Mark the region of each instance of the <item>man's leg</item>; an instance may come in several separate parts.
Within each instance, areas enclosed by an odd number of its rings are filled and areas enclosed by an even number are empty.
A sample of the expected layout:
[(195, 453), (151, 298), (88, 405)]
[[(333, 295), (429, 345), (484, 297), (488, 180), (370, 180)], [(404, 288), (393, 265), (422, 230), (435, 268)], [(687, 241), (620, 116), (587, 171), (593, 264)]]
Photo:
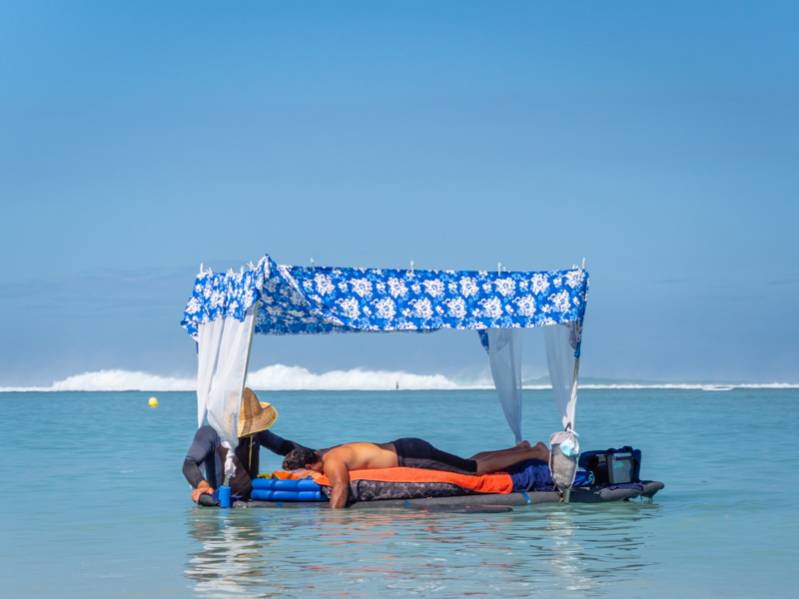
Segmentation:
[(416, 438), (403, 438), (393, 441), (398, 458), (398, 465), (403, 466), (446, 471), (467, 474), (475, 474), (477, 470), (477, 460), (464, 458), (444, 451), (437, 448), (425, 440)]
[(495, 455), (504, 454), (517, 451), (520, 449), (531, 449), (530, 442), (525, 440), (513, 447), (499, 450), (493, 450), (481, 452), (474, 455), (469, 459), (476, 460), (489, 457)]
[(528, 460), (535, 459), (547, 462), (549, 461), (549, 451), (544, 443), (540, 442), (533, 447), (529, 448), (516, 448), (509, 450), (494, 452), (484, 452), (484, 457), (474, 457), (477, 464), (477, 474), (499, 471), (509, 467), (517, 463)]
[(395, 448), (398, 456), (398, 462), (400, 466), (423, 468), (470, 474), (481, 474), (498, 471), (520, 462), (532, 459), (536, 459), (549, 462), (549, 452), (546, 446), (540, 442), (533, 447), (526, 443), (522, 443), (513, 448), (491, 452), (482, 452), (469, 459), (462, 458), (439, 449), (428, 442), (418, 438), (405, 438), (394, 441)]

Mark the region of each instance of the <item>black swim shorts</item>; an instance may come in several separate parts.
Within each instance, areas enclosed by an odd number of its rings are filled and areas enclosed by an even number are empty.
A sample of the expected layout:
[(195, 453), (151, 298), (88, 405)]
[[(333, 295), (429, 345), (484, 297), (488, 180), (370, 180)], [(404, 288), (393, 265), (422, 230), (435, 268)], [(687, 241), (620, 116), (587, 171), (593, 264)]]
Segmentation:
[(477, 464), (475, 460), (462, 458), (438, 449), (425, 440), (417, 438), (401, 438), (392, 442), (398, 459), (398, 465), (402, 467), (408, 467), (429, 469), (453, 472), (464, 474), (477, 474)]

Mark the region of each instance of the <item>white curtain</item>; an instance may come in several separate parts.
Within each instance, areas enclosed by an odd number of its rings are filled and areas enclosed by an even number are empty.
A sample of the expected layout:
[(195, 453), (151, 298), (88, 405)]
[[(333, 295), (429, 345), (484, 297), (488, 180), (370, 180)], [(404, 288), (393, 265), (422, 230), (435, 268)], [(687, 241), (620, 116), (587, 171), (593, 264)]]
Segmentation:
[(504, 414), (518, 444), (522, 439), (521, 429), (522, 409), (521, 350), (521, 331), (517, 329), (487, 329), (489, 360), (492, 376)]
[(219, 434), (224, 445), (233, 450), (238, 444), (238, 419), (240, 404), (246, 377), (255, 317), (256, 303), (247, 313), (243, 322), (230, 317), (221, 318), (199, 325), (198, 338), (198, 375), (197, 379), (198, 427), (202, 425), (206, 414), (209, 423)]
[(571, 323), (563, 325), (548, 326), (544, 328), (549, 375), (553, 391), (561, 416), (564, 430), (570, 429), (574, 431), (576, 401), (577, 397), (577, 380), (579, 361), (575, 354), (579, 343), (579, 332), (577, 324)]

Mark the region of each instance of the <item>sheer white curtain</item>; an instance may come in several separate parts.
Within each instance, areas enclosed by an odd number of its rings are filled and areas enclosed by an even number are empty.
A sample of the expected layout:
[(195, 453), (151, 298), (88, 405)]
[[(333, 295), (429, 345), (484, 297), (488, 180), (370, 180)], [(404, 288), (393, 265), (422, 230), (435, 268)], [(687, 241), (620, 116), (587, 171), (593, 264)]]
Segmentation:
[(521, 429), (522, 409), (521, 342), (521, 329), (488, 329), (486, 333), (488, 338), (488, 353), (491, 372), (504, 414), (518, 444), (522, 439)]
[(198, 374), (197, 379), (198, 427), (202, 425), (206, 416), (210, 425), (218, 432), (224, 446), (229, 449), (225, 469), (227, 474), (232, 467), (233, 450), (238, 445), (238, 419), (241, 398), (246, 378), (256, 308), (257, 304), (247, 312), (243, 322), (230, 317), (220, 318), (200, 325), (198, 332)]
[(578, 323), (544, 327), (547, 358), (550, 379), (553, 391), (561, 416), (564, 430), (569, 429), (574, 430), (575, 424), (575, 413), (577, 394), (577, 378), (579, 362), (576, 353), (579, 341), (579, 334)]

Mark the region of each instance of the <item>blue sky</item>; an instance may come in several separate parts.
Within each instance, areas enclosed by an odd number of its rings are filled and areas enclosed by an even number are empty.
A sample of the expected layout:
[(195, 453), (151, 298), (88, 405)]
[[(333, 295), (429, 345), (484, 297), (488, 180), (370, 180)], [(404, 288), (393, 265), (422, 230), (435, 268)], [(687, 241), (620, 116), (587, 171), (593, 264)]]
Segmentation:
[[(221, 269), (269, 253), (281, 262), (353, 265), (434, 267), (534, 269), (564, 267), (587, 257), (592, 276), (583, 365), (586, 376), (672, 380), (799, 381), (797, 220), (799, 171), (799, 12), (788, 3), (613, 3), (399, 3), (241, 3), (224, 7), (210, 3), (15, 3), (0, 5), (0, 255), (4, 256), (0, 295), (0, 385), (44, 384), (74, 372), (114, 367), (185, 376), (194, 370), (193, 344), (177, 325), (200, 260)], [(343, 336), (309, 339), (260, 339), (255, 348), (254, 367), (279, 362), (319, 370), (360, 366), (466, 375), (486, 365), (473, 337), (444, 333), (430, 336)], [(541, 357), (530, 343), (529, 362)]]

